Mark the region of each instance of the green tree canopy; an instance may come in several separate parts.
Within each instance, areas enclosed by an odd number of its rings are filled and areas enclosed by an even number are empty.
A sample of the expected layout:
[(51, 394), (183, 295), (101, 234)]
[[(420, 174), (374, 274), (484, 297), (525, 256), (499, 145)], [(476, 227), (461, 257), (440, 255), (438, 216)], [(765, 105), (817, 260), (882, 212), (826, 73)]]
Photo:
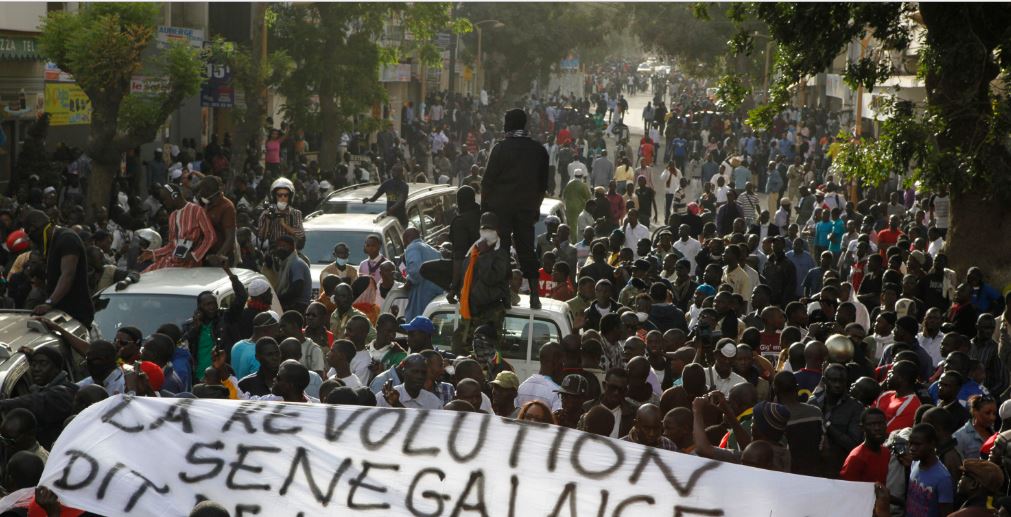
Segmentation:
[[(204, 61), (195, 49), (181, 43), (174, 44), (160, 52), (147, 52), (155, 36), (160, 5), (152, 3), (83, 3), (77, 12), (53, 11), (44, 19), (39, 39), (41, 53), (63, 70), (71, 74), (92, 102), (92, 121), (87, 153), (94, 161), (94, 171), (89, 184), (89, 210), (108, 203), (112, 181), (118, 169), (122, 153), (154, 139), (158, 129), (185, 98), (198, 93)], [(163, 86), (156, 92), (146, 92), (142, 95), (130, 93), (131, 77), (141, 74), (164, 78)]]
[[(497, 85), (502, 77), (508, 80), (508, 91), (499, 93), (505, 98), (525, 95), (534, 79), (545, 83), (553, 68), (571, 51), (579, 52), (600, 47), (614, 26), (614, 18), (622, 13), (617, 4), (571, 3), (544, 3), (474, 2), (465, 4), (457, 13), (476, 23), (486, 20), (497, 20), (503, 24), (499, 29), (492, 29), (483, 25), (483, 46), (487, 57), (482, 62), (490, 84)], [(467, 44), (476, 50), (476, 39), (472, 39)], [(467, 38), (477, 38), (475, 33)], [(477, 56), (471, 55), (471, 62)]]
[[(368, 111), (370, 107), (386, 100), (386, 91), (379, 79), (380, 66), (409, 59), (428, 64), (435, 64), (439, 58), (434, 42), (439, 30), (466, 30), (466, 23), (452, 23), (448, 3), (322, 3), (280, 4), (272, 8), (276, 16), (272, 29), (273, 40), (294, 59), (294, 70), (280, 85), (279, 91), (286, 96), (285, 116), (297, 126), (323, 135), (320, 151), (320, 164), (326, 169), (335, 166), (339, 131), (350, 128), (354, 118)], [(361, 129), (369, 130), (378, 128), (378, 121), (366, 117), (361, 120)]]
[[(729, 47), (732, 53), (749, 52), (753, 38), (742, 24), (755, 19), (765, 22), (779, 46), (769, 104), (751, 111), (751, 123), (763, 128), (790, 99), (789, 88), (806, 77), (824, 71), (848, 44), (871, 36), (883, 50), (904, 50), (915, 37), (921, 40), (919, 76), (926, 82), (926, 104), (895, 103), (876, 140), (850, 141), (837, 161), (840, 172), (873, 184), (893, 173), (907, 174), (935, 191), (951, 190), (951, 221), (946, 248), (951, 264), (963, 270), (973, 264), (989, 269), (1001, 286), (1011, 281), (1011, 270), (1006, 259), (1011, 253), (1011, 244), (1006, 237), (1011, 231), (1011, 97), (1008, 84), (1011, 73), (1011, 3), (844, 3), (822, 4), (786, 3), (747, 3), (705, 7), (701, 10), (723, 9), (739, 28)], [(892, 73), (881, 52), (867, 52), (864, 58), (849, 63), (843, 77), (851, 87), (874, 88)]]

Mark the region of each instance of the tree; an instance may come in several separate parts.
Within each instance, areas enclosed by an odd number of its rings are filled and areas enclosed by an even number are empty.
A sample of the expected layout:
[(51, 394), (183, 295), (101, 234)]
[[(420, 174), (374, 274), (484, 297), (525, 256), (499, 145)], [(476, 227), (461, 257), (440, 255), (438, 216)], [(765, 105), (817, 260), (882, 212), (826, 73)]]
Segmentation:
[[(473, 22), (495, 19), (504, 25), (494, 31), (484, 27), (482, 45), (491, 58), (481, 61), (487, 76), (506, 79), (507, 89), (499, 92), (499, 97), (508, 102), (529, 93), (531, 83), (536, 79), (545, 85), (552, 70), (571, 51), (579, 51), (599, 47), (613, 27), (615, 17), (627, 15), (618, 4), (566, 3), (535, 3), (469, 2), (458, 11)], [(476, 49), (476, 37), (471, 45)]]
[(235, 127), (235, 136), (232, 148), (231, 171), (245, 172), (247, 162), (258, 163), (262, 146), (263, 129), (266, 124), (268, 90), (278, 85), (291, 72), (292, 61), (284, 51), (266, 52), (266, 44), (269, 4), (260, 2), (252, 4), (252, 26), (250, 47), (246, 48), (218, 39), (213, 42), (210, 60), (226, 63), (231, 71), (234, 85), (243, 93), (244, 105), (231, 109)]
[[(378, 129), (379, 121), (370, 117), (362, 117), (371, 107), (386, 100), (386, 91), (379, 79), (380, 65), (396, 63), (407, 57), (431, 65), (438, 62), (439, 57), (434, 44), (436, 33), (441, 30), (463, 31), (469, 28), (464, 21), (451, 24), (449, 4), (444, 3), (318, 3), (280, 5), (274, 8), (277, 18), (273, 28), (273, 34), (281, 48), (286, 49), (294, 59), (294, 69), (278, 88), (286, 96), (285, 115), (299, 128), (321, 132), (319, 159), (322, 170), (331, 170), (336, 166), (340, 132), (352, 128), (355, 118), (360, 119), (356, 129), (367, 131)], [(387, 38), (390, 29), (401, 29), (399, 37)]]
[[(751, 111), (751, 123), (764, 127), (789, 99), (789, 87), (803, 78), (824, 71), (848, 43), (872, 36), (884, 50), (904, 50), (914, 37), (921, 37), (920, 74), (925, 80), (927, 97), (924, 105), (897, 104), (877, 140), (849, 143), (837, 161), (841, 172), (874, 185), (893, 172), (906, 175), (935, 191), (946, 187), (951, 193), (951, 217), (946, 247), (950, 265), (963, 272), (971, 265), (981, 265), (997, 286), (1011, 282), (1011, 239), (1011, 130), (1011, 99), (1008, 79), (1011, 72), (1011, 3), (954, 4), (921, 2), (917, 3), (815, 4), (792, 3), (732, 4), (727, 16), (739, 23), (752, 18), (765, 22), (779, 46), (770, 103)], [(853, 88), (861, 86), (870, 91), (891, 73), (883, 54), (872, 53), (849, 64), (843, 78)], [(732, 40), (732, 52), (749, 52), (752, 42), (745, 30)]]
[[(171, 44), (164, 52), (146, 53), (155, 35), (160, 8), (156, 3), (82, 3), (78, 12), (55, 11), (48, 14), (43, 23), (39, 41), (42, 55), (73, 76), (92, 104), (92, 120), (86, 152), (93, 161), (88, 188), (87, 211), (110, 204), (112, 184), (117, 174), (123, 153), (153, 140), (157, 131), (168, 117), (178, 108), (186, 97), (196, 94), (200, 86), (203, 61), (196, 50), (183, 43)], [(131, 94), (131, 77), (142, 72), (146, 75), (165, 78), (160, 91), (143, 95)]]

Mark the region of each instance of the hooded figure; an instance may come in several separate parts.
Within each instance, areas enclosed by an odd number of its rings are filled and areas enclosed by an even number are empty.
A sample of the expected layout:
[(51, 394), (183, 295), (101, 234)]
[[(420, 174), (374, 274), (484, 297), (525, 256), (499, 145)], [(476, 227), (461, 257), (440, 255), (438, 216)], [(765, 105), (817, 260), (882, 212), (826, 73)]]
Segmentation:
[(526, 130), (526, 114), (520, 109), (512, 109), (505, 114), (504, 127), (506, 137), (492, 149), (481, 185), (482, 195), (482, 211), (493, 211), (498, 217), (498, 231), (501, 241), (497, 251), (509, 255), (510, 246), (515, 247), (520, 267), (531, 288), (530, 308), (541, 308), (538, 296), (538, 259), (534, 250), (534, 225), (539, 218), (540, 206), (548, 186), (549, 157), (543, 146), (531, 138)]

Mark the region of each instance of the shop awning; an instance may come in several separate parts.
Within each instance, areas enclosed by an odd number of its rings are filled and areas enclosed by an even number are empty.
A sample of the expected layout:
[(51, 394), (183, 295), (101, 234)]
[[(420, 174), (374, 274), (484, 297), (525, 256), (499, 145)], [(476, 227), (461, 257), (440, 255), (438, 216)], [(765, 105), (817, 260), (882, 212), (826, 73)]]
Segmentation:
[(38, 44), (36, 38), (24, 37), (12, 37), (0, 36), (0, 60), (42, 60), (38, 52)]

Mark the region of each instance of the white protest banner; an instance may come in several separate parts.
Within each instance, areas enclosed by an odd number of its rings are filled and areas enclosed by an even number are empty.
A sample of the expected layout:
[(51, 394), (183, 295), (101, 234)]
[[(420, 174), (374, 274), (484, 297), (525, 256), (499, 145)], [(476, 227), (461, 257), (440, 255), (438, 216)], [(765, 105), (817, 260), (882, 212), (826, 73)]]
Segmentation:
[(873, 485), (777, 473), (674, 453), (568, 429), (473, 413), (264, 402), (154, 398), (115, 396), (90, 407), (71, 422), (51, 451), (41, 482), (55, 491), (65, 505), (105, 515), (186, 516), (197, 501), (208, 498), (227, 506), (234, 516), (387, 515), (397, 516), (576, 517), (692, 516), (869, 517), (873, 502)]

